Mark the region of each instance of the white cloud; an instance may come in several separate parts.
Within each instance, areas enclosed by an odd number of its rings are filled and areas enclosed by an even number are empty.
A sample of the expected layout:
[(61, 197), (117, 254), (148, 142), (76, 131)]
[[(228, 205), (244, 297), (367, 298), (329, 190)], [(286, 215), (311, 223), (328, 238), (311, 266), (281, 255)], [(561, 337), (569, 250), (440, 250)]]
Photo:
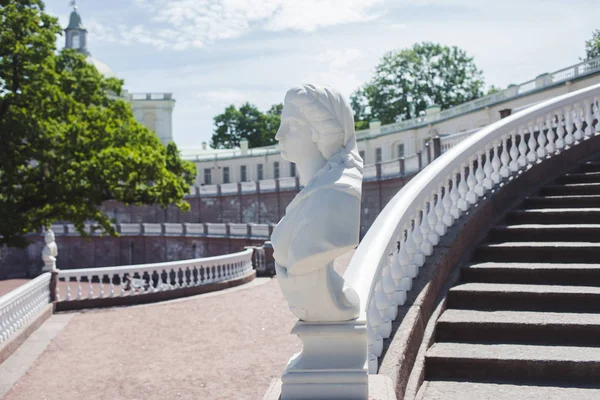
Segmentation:
[(262, 30), (278, 32), (289, 30), (305, 32), (311, 32), (320, 28), (356, 22), (366, 22), (380, 17), (371, 10), (385, 0), (196, 0), (133, 0), (133, 4), (148, 14), (149, 24), (137, 26), (133, 29), (122, 26), (109, 26), (95, 22), (90, 25), (100, 40), (130, 44), (134, 42), (152, 45), (159, 48), (171, 47), (177, 50), (184, 50), (190, 48), (200, 48), (219, 40), (238, 38), (253, 31)]

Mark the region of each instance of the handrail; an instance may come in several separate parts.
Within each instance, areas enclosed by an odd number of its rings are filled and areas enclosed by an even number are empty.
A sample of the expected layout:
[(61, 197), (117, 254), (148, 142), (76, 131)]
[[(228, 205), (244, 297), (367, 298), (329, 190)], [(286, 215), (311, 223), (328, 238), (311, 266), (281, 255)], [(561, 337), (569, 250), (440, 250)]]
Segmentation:
[(369, 345), (371, 355), (377, 357), (381, 354), (381, 339), (390, 336), (391, 320), (395, 319), (398, 305), (403, 305), (412, 280), (439, 240), (458, 217), (476, 203), (480, 197), (511, 175), (519, 172), (565, 148), (576, 144), (600, 130), (600, 124), (596, 124), (594, 133), (593, 122), (600, 119), (600, 85), (595, 85), (575, 92), (560, 96), (531, 107), (483, 128), (447, 151), (411, 180), (393, 197), (374, 222), (358, 247), (344, 275), (344, 279), (359, 294), (361, 315), (367, 318), (369, 329)]
[[(57, 301), (66, 301), (97, 298), (115, 297), (131, 296), (169, 290), (174, 290), (245, 277), (252, 271), (252, 258), (253, 250), (250, 248), (243, 251), (226, 255), (177, 261), (123, 266), (62, 270), (58, 270), (57, 281), (64, 283), (65, 294), (63, 298), (57, 286)], [(71, 281), (75, 286), (76, 295), (71, 294)], [(87, 292), (84, 296), (84, 287), (87, 286)], [(107, 284), (108, 294), (104, 291)]]
[(27, 323), (30, 319), (34, 317), (42, 310), (44, 306), (50, 304), (50, 284), (51, 274), (47, 272), (0, 297), (0, 344), (7, 341), (16, 331)]

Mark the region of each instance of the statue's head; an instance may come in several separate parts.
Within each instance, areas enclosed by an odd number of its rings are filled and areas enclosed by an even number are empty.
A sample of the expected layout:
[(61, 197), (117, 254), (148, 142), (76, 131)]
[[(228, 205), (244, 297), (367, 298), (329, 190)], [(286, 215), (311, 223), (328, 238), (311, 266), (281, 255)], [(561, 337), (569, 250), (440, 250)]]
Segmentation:
[(342, 150), (356, 153), (357, 158), (356, 141), (352, 109), (344, 97), (331, 87), (321, 87), (313, 85), (303, 85), (294, 87), (287, 92), (285, 97), (280, 126), (275, 138), (279, 141), (282, 159), (297, 163), (310, 158), (306, 156), (307, 152), (319, 152), (326, 161)]
[(52, 230), (50, 229), (49, 229), (45, 232), (44, 239), (46, 244), (48, 244), (55, 241), (55, 236)]

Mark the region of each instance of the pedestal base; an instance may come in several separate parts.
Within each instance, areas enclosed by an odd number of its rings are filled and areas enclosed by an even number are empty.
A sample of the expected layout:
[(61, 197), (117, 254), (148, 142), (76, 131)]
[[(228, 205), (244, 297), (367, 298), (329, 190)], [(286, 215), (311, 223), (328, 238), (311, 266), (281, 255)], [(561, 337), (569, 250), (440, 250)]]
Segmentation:
[(281, 400), (313, 399), (348, 400), (366, 400), (368, 396), (368, 369), (367, 326), (365, 320), (354, 320), (334, 323), (298, 321), (292, 330), (291, 334), (297, 334), (303, 344), (303, 350), (291, 358), (282, 376)]

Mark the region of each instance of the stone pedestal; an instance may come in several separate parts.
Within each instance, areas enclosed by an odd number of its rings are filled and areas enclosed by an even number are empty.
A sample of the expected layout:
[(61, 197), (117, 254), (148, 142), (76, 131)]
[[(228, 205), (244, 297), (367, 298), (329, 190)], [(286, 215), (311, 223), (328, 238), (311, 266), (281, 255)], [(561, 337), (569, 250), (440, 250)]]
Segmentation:
[(365, 319), (335, 323), (298, 321), (292, 330), (292, 334), (297, 334), (303, 344), (303, 350), (291, 358), (282, 376), (281, 400), (313, 399), (346, 400), (366, 400), (368, 396), (368, 368), (367, 327)]

